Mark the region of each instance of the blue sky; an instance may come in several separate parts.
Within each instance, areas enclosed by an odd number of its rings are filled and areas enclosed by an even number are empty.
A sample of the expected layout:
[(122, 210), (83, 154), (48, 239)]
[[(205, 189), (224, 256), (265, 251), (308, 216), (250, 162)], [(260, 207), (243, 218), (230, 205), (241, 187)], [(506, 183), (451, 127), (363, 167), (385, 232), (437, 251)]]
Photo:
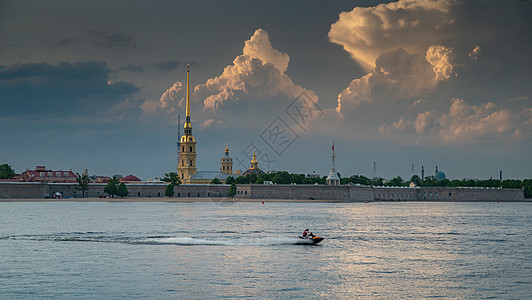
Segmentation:
[(448, 1), (288, 1), (196, 1), (192, 3), (180, 1), (89, 1), (1, 1), (0, 13), (0, 163), (8, 163), (18, 172), (41, 165), (56, 169), (88, 170), (97, 175), (134, 174), (143, 179), (162, 176), (176, 168), (177, 113), (184, 119), (184, 100), (187, 62), (191, 67), (191, 91), (193, 132), (198, 142), (198, 170), (217, 170), (227, 142), (239, 169), (247, 168), (252, 148), (256, 149), (262, 169), (327, 175), (330, 168), (331, 144), (335, 143), (337, 170), (343, 175), (359, 174), (373, 177), (373, 162), (377, 162), (377, 176), (410, 178), (412, 163), (418, 175), (423, 164), (428, 175), (438, 166), (450, 178), (497, 178), (501, 169), (505, 178), (531, 178), (532, 163), (529, 157), (532, 146), (531, 52), (532, 48), (532, 1)]

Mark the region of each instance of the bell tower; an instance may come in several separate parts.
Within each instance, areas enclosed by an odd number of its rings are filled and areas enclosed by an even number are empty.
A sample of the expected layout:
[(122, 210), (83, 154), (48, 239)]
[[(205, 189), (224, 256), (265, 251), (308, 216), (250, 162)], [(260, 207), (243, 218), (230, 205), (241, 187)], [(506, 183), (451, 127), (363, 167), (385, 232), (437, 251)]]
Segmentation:
[(221, 159), (221, 165), (220, 172), (225, 174), (232, 175), (233, 175), (232, 167), (233, 163), (232, 159), (229, 155), (229, 149), (227, 145), (226, 146), (225, 150), (225, 154)]
[(183, 184), (187, 184), (191, 182), (191, 175), (196, 175), (196, 142), (194, 137), (192, 134), (192, 127), (190, 117), (190, 109), (189, 86), (189, 65), (187, 65), (187, 83), (186, 106), (186, 120), (184, 126), (184, 135), (181, 137), (179, 145), (180, 145), (179, 162), (177, 169), (177, 172), (183, 183)]

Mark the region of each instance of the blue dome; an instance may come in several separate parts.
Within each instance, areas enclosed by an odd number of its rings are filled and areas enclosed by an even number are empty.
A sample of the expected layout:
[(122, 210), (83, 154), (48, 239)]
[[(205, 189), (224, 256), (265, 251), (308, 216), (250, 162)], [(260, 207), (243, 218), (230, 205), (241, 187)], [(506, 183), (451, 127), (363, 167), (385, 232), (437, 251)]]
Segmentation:
[(446, 174), (443, 172), (440, 171), (436, 173), (435, 176), (435, 177), (437, 181), (441, 181), (446, 179)]

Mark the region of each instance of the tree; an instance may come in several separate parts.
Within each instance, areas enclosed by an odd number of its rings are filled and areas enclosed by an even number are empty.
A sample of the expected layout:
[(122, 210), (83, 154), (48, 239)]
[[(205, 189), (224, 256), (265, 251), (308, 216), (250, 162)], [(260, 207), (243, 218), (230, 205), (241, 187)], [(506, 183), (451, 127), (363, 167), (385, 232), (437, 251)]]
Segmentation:
[(217, 179), (219, 178), (214, 178), (211, 182), (211, 184), (221, 184), (221, 182)]
[(399, 176), (396, 177), (390, 180), (387, 184), (389, 186), (401, 186), (403, 185), (403, 181), (401, 177)]
[(165, 196), (169, 197), (173, 197), (175, 193), (174, 188), (175, 186), (172, 184), (170, 184), (166, 187), (165, 192)]
[(165, 173), (165, 177), (162, 180), (171, 184), (175, 186), (179, 185), (182, 183), (180, 179), (178, 174), (175, 172), (171, 172), (169, 173)]
[(282, 172), (278, 172), (273, 176), (271, 180), (273, 183), (280, 184), (289, 184), (290, 182), (290, 175), (289, 173), (285, 171), (280, 171)]
[(234, 183), (232, 183), (229, 190), (228, 195), (230, 197), (234, 197), (236, 195), (237, 189), (236, 184)]
[(111, 196), (113, 199), (115, 194), (116, 196), (117, 194), (119, 179), (115, 176), (112, 177), (114, 178), (110, 178), (107, 184), (104, 189), (104, 192)]
[(503, 180), (501, 183), (501, 186), (504, 188), (513, 188), (518, 189), (522, 188), (522, 184), (520, 180), (516, 180), (508, 179), (507, 180)]
[(249, 184), (249, 177), (247, 176), (243, 177), (245, 176), (240, 176), (236, 178), (235, 181), (236, 184)]
[(314, 180), (310, 178), (304, 178), (302, 182), (302, 184), (314, 184)]
[(257, 175), (255, 174), (250, 174), (245, 177), (248, 177), (248, 181), (251, 183), (255, 183), (257, 180)]
[(15, 172), (11, 167), (11, 166), (7, 164), (4, 164), (0, 165), (0, 179), (10, 179), (14, 177), (15, 176)]
[(417, 175), (413, 175), (410, 180), (410, 182), (414, 183), (416, 186), (420, 186), (422, 182), (420, 177)]
[(225, 183), (227, 184), (231, 184), (235, 182), (235, 178), (231, 176), (230, 176), (226, 178)]
[(521, 184), (522, 184), (522, 188), (524, 193), (524, 197), (527, 198), (532, 198), (532, 179), (527, 179), (523, 180)]
[(125, 197), (127, 197), (129, 193), (125, 184), (126, 183), (120, 183), (118, 186), (116, 194), (122, 198)]
[(77, 190), (81, 190), (82, 192), (82, 198), (85, 198), (85, 191), (88, 191), (89, 189), (89, 176), (86, 174), (80, 175), (78, 174), (76, 179), (78, 183), (78, 186), (74, 188)]

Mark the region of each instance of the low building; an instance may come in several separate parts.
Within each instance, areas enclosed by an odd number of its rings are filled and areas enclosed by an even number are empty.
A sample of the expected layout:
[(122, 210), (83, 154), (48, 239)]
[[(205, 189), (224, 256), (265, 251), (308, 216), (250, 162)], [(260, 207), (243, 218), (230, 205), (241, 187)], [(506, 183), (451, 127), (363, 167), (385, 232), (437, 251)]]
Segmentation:
[(29, 182), (34, 182), (57, 183), (76, 183), (77, 174), (73, 173), (72, 170), (65, 171), (61, 170), (60, 171), (47, 169), (45, 166), (36, 166), (35, 170), (27, 170), (18, 176), (18, 181)]

